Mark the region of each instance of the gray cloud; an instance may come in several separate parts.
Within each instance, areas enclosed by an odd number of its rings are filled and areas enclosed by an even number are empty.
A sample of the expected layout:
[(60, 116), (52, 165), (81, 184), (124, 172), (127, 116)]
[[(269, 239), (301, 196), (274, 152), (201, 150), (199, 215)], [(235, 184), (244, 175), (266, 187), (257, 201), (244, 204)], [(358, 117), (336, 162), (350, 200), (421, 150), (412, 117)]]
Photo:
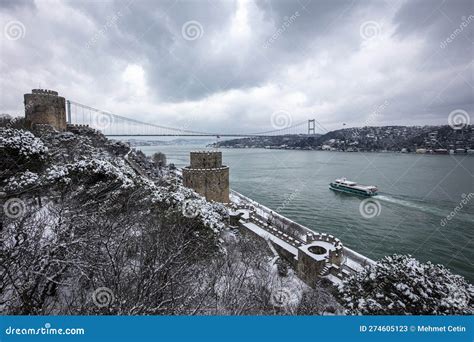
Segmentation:
[[(2, 74), (0, 111), (20, 115), (23, 93), (39, 85), (58, 90), (70, 99), (123, 115), (170, 126), (188, 125), (191, 120), (197, 130), (263, 130), (271, 128), (271, 114), (281, 109), (290, 112), (294, 123), (315, 117), (329, 129), (341, 127), (342, 122), (355, 126), (364, 125), (373, 110), (385, 102), (389, 103), (371, 124), (444, 124), (451, 110), (460, 108), (474, 114), (473, 69), (474, 16), (473, 3), (469, 1), (311, 1), (201, 2), (125, 0), (104, 2), (2, 1), (0, 8), (0, 21), (3, 28), (13, 21), (19, 21), (25, 28), (24, 37), (17, 40), (7, 39), (4, 29), (1, 39), (1, 70)], [(182, 26), (189, 21), (198, 22), (203, 29), (198, 39), (190, 40), (183, 37)]]

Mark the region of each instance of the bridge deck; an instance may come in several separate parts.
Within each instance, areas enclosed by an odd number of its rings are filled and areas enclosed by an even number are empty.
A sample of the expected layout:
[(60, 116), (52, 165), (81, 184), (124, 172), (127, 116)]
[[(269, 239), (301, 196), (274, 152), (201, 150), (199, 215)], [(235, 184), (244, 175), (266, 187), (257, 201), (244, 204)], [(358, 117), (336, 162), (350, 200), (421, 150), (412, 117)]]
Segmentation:
[[(107, 136), (152, 136), (175, 137), (213, 137), (217, 136), (224, 137), (262, 137), (292, 135), (315, 134), (315, 119), (301, 121), (293, 124), (291, 115), (289, 113), (283, 118), (286, 124), (280, 125), (269, 120), (268, 125), (269, 130), (264, 131), (244, 132), (211, 132), (194, 130), (194, 125), (188, 128), (187, 125), (179, 127), (172, 127), (151, 123), (144, 122), (133, 118), (134, 114), (129, 117), (115, 114), (88, 106), (71, 100), (67, 100), (67, 120), (68, 124), (81, 125), (86, 125), (99, 130)], [(228, 123), (228, 127), (236, 127), (237, 122)], [(159, 119), (158, 112), (154, 119)], [(318, 123), (321, 128), (323, 127)]]

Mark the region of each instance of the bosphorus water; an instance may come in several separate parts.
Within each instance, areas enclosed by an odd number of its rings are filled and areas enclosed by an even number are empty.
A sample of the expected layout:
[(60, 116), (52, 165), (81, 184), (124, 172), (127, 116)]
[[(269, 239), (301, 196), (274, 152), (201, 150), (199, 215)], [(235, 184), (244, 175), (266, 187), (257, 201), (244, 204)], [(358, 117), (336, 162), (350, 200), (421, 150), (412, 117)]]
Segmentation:
[[(474, 283), (474, 194), (473, 172), (474, 168), (474, 157), (465, 155), (428, 155), (385, 153), (357, 153), (256, 149), (222, 149), (224, 163), (230, 167), (231, 188), (316, 231), (330, 233), (340, 238), (344, 244), (373, 259), (378, 259), (385, 255), (396, 253), (410, 254), (423, 261), (443, 264), (455, 273), (465, 276), (470, 282)], [(361, 197), (333, 192), (328, 188), (329, 182), (338, 177), (344, 177), (366, 185), (378, 185), (379, 195), (375, 197), (376, 203), (374, 217), (365, 217), (360, 213)], [(181, 167), (189, 164), (189, 151), (204, 149), (204, 145), (142, 146), (138, 148), (149, 155), (157, 151), (165, 152), (169, 162)]]

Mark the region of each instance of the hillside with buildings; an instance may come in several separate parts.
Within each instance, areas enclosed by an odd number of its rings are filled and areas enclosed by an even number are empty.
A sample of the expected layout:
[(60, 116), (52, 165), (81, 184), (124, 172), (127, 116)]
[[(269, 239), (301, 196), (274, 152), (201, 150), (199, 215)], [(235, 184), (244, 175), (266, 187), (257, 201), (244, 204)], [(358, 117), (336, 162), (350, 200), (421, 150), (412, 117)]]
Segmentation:
[(447, 125), (445, 126), (394, 126), (349, 128), (332, 131), (322, 135), (307, 136), (303, 135), (292, 135), (281, 137), (256, 137), (223, 141), (213, 145), (225, 148), (272, 148), (306, 150), (322, 150), (356, 152), (379, 152), (383, 151), (400, 152), (436, 153), (440, 154), (455, 153), (474, 153), (474, 126), (470, 125), (454, 129)]

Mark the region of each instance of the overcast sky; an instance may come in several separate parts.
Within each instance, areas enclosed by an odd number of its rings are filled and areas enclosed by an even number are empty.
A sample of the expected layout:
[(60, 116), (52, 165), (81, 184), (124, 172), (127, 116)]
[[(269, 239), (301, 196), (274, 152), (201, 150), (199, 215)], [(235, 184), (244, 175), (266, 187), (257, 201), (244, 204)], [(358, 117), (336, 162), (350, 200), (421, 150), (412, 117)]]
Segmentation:
[(0, 112), (23, 116), (23, 94), (38, 87), (56, 90), (69, 99), (118, 114), (163, 125), (206, 131), (254, 132), (278, 126), (280, 120), (296, 123), (314, 117), (328, 130), (341, 128), (343, 122), (350, 126), (379, 125), (447, 124), (449, 112), (464, 109), (474, 120), (474, 0), (348, 1), (337, 0), (313, 1), (146, 1), (140, 0), (108, 1), (40, 1), (0, 0), (1, 23), (3, 30), (1, 41), (1, 85)]

